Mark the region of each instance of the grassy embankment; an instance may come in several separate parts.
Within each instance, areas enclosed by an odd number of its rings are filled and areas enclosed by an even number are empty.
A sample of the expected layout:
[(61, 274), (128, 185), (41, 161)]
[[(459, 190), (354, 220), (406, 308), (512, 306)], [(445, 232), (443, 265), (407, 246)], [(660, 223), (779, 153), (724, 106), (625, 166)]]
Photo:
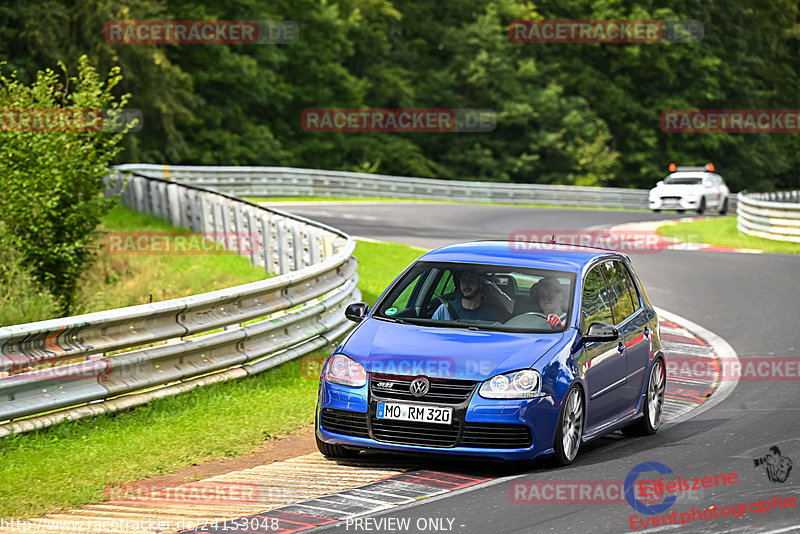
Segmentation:
[[(176, 397), (163, 399), (125, 412), (62, 424), (46, 430), (0, 439), (0, 517), (27, 517), (103, 500), (103, 487), (107, 484), (133, 481), (155, 475), (173, 472), (183, 467), (222, 457), (232, 457), (256, 450), (265, 440), (281, 436), (312, 422), (316, 398), (317, 378), (304, 375), (301, 361), (294, 361), (248, 379), (204, 387)], [(229, 256), (103, 256), (87, 275), (84, 306), (91, 309), (147, 302), (152, 292), (154, 299), (173, 297), (246, 282), (263, 277), (263, 272), (250, 267), (246, 259)], [(408, 264), (422, 253), (419, 249), (403, 245), (359, 242), (355, 251), (359, 262), (360, 287), (364, 301), (373, 302), (385, 286)], [(116, 230), (170, 230), (169, 226), (159, 220), (117, 208), (105, 221), (106, 228)], [(328, 351), (320, 351), (311, 357), (325, 357)]]
[(800, 243), (781, 242), (740, 234), (737, 228), (737, 220), (735, 215), (725, 216), (698, 221), (676, 223), (659, 227), (656, 231), (667, 237), (674, 237), (681, 239), (688, 235), (694, 236), (691, 241), (699, 241), (704, 243), (729, 247), (759, 250), (770, 253), (800, 254)]

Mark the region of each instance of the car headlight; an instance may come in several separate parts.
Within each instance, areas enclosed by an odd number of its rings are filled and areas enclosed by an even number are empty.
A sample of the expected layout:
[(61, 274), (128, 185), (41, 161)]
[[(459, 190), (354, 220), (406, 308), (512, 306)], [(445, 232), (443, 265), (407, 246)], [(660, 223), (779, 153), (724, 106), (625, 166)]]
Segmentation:
[(486, 381), (481, 386), (479, 392), (480, 397), (498, 399), (531, 398), (539, 396), (541, 383), (539, 372), (532, 370), (523, 370), (504, 374), (497, 375)]
[(332, 383), (337, 384), (355, 387), (363, 387), (366, 383), (366, 372), (363, 366), (351, 358), (343, 354), (335, 354), (328, 362), (323, 371), (322, 375), (325, 380)]

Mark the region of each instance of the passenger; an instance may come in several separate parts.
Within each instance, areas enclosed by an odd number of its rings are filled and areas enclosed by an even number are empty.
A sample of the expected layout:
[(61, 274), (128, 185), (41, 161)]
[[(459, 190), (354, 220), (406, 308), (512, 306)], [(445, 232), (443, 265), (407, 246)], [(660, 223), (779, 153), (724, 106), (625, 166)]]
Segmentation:
[[(461, 273), (459, 277), (459, 292), (461, 297), (449, 302), (449, 307), (444, 304), (439, 306), (432, 316), (434, 320), (450, 321), (458, 319), (474, 320), (497, 321), (504, 318), (498, 317), (498, 310), (487, 302), (484, 295), (483, 284), (481, 284), (478, 271), (469, 270)], [(457, 317), (453, 318), (452, 310)]]
[(542, 310), (543, 314), (547, 316), (547, 321), (552, 328), (559, 328), (565, 326), (566, 314), (564, 307), (564, 294), (562, 290), (561, 285), (555, 277), (545, 277), (537, 283), (539, 304)]

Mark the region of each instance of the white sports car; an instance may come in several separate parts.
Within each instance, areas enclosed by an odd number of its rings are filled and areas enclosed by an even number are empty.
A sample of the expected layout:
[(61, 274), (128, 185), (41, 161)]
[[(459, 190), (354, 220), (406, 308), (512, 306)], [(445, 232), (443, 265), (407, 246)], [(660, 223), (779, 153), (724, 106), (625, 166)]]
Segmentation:
[(709, 163), (704, 167), (676, 167), (674, 163), (670, 165), (671, 174), (649, 191), (649, 206), (655, 213), (664, 209), (675, 210), (679, 213), (689, 210), (695, 210), (699, 214), (703, 214), (706, 210), (713, 209), (723, 215), (727, 213), (730, 192), (720, 175), (714, 173), (714, 165)]

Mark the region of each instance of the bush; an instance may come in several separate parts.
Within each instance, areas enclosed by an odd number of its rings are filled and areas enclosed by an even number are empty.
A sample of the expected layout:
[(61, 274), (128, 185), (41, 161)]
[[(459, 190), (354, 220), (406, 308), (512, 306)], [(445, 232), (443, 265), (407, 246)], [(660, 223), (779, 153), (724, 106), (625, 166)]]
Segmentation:
[(58, 315), (60, 308), (60, 303), (47, 289), (37, 282), (30, 268), (26, 266), (24, 260), (11, 245), (2, 225), (0, 225), (0, 248), (3, 252), (4, 260), (0, 265), (0, 326), (4, 326), (37, 321), (47, 319)]
[[(133, 125), (114, 125), (87, 112), (109, 110), (119, 123), (119, 112), (127, 101), (128, 94), (116, 99), (110, 92), (122, 80), (118, 67), (112, 68), (104, 84), (84, 55), (80, 59), (78, 76), (70, 78), (61, 63), (66, 83), (50, 68), (39, 72), (36, 81), (28, 87), (17, 80), (15, 72), (8, 77), (0, 70), (0, 196), (0, 220), (5, 226), (9, 243), (14, 247), (32, 278), (58, 298), (62, 312), (68, 313), (74, 301), (77, 282), (92, 254), (95, 228), (114, 200), (102, 198), (103, 179), (108, 173), (109, 162), (120, 151), (119, 144), (125, 132)], [(65, 117), (78, 112), (92, 119), (83, 127), (75, 120), (67, 127), (57, 120), (45, 123), (41, 117)], [(23, 113), (28, 121), (22, 124)], [(8, 270), (6, 277), (16, 273)], [(31, 123), (31, 117), (40, 119)]]

